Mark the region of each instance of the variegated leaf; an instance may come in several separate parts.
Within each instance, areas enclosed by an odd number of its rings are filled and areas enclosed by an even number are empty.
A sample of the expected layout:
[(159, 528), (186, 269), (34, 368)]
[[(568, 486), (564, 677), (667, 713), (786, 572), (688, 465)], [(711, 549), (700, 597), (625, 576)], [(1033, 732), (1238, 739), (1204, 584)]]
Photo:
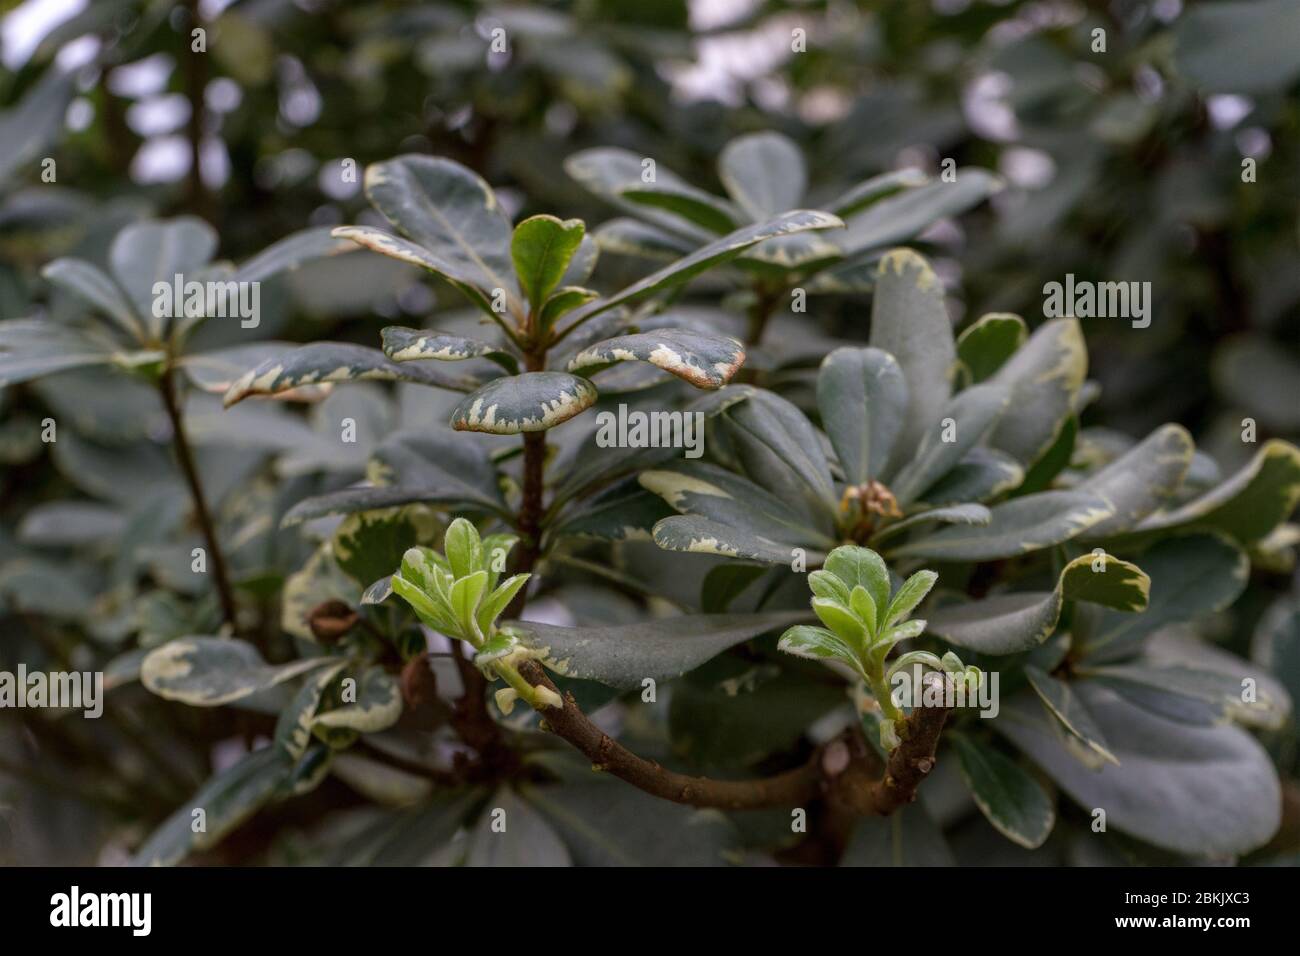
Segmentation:
[[(312, 729), (323, 728), (327, 730), (347, 729), (363, 733), (374, 733), (391, 727), (401, 716), (403, 706), (401, 693), (397, 681), (381, 667), (375, 666), (367, 669), (358, 677), (350, 675), (355, 682), (355, 700), (346, 700), (337, 707), (317, 713), (311, 722)], [(348, 685), (344, 680), (345, 693)]]
[[(135, 866), (171, 866), (181, 862), (190, 852), (211, 848), (270, 801), (286, 793), (294, 767), (294, 760), (284, 747), (270, 745), (245, 756), (233, 765), (215, 775), (188, 800), (173, 812), (146, 840), (131, 860)], [(205, 826), (199, 830), (194, 829), (195, 809), (202, 809)]]
[(529, 372), (521, 375), (499, 378), (487, 384), (461, 401), (452, 412), (451, 423), (455, 429), (504, 434), (544, 431), (564, 422), (590, 407), (597, 399), (597, 390), (587, 379), (561, 372)]
[(365, 192), (372, 205), (402, 232), (440, 260), (452, 265), (456, 274), (491, 297), (497, 288), (516, 302), (513, 311), (518, 311), (515, 274), (510, 254), (511, 224), (490, 186), (468, 168), (445, 158), (415, 155), (408, 155), (368, 166), (365, 177)]
[(1048, 491), (1010, 500), (991, 508), (992, 518), (989, 525), (949, 527), (906, 543), (894, 551), (895, 556), (950, 561), (981, 561), (1012, 557), (1047, 548), (1071, 539), (1112, 514), (1113, 510), (1105, 500), (1093, 494), (1076, 491)]
[(909, 505), (959, 463), (963, 456), (992, 429), (1009, 404), (1010, 392), (1006, 387), (989, 384), (973, 386), (957, 394), (942, 409), (940, 419), (930, 424), (922, 433), (913, 457), (898, 470), (890, 487), (901, 505)]
[(1071, 318), (1052, 319), (1037, 329), (1025, 344), (988, 381), (1010, 388), (1012, 393), (1011, 403), (988, 442), (991, 447), (1005, 452), (1027, 467), (1035, 463), (1053, 444), (1070, 414), (1087, 373), (1087, 352), (1078, 320)]
[(978, 383), (986, 380), (996, 373), (1002, 366), (1024, 343), (1028, 336), (1027, 326), (1019, 316), (1007, 313), (991, 313), (983, 316), (961, 333), (957, 340), (957, 354), (969, 382)]
[(1300, 448), (1279, 439), (1273, 439), (1264, 444), (1248, 464), (1221, 484), (1195, 499), (1171, 511), (1160, 511), (1150, 515), (1121, 539), (1126, 543), (1149, 540), (1172, 531), (1204, 530), (1221, 532), (1244, 544), (1250, 544), (1264, 537), (1291, 514), (1300, 500)]
[[(696, 515), (674, 515), (659, 521), (652, 530), (655, 544), (665, 550), (715, 555), (759, 561), (770, 564), (789, 565), (794, 557), (792, 546), (767, 539), (746, 530), (736, 528)], [(805, 549), (809, 563), (816, 563), (824, 557), (824, 552)]]
[(166, 699), (177, 700), (190, 705), (210, 707), (230, 703), (271, 687), (330, 662), (328, 657), (308, 658), (281, 665), (267, 665), (252, 644), (240, 640), (206, 637), (186, 637), (164, 644), (149, 654), (142, 664), (141, 680), (150, 691)]
[[(916, 448), (927, 428), (940, 419), (940, 412), (952, 392), (951, 372), (956, 355), (951, 323), (945, 303), (942, 284), (926, 260), (911, 249), (895, 249), (884, 256), (879, 264), (872, 310), (870, 345), (892, 355), (900, 366), (907, 384), (908, 404), (898, 443), (902, 449)], [(894, 469), (904, 463), (898, 455), (893, 460)]]
[(518, 373), (518, 362), (515, 356), (489, 343), (435, 330), (421, 330), (390, 325), (381, 331), (383, 352), (396, 363), (420, 360), (457, 361), (483, 357), (494, 361), (512, 375)]
[(1153, 512), (1172, 496), (1181, 485), (1191, 463), (1195, 447), (1190, 434), (1181, 425), (1167, 424), (1158, 429), (1140, 443), (1076, 486), (1080, 490), (1091, 491), (1103, 497), (1113, 505), (1116, 514), (1090, 528), (1081, 536), (1081, 540), (1094, 540), (1122, 533)]
[(639, 477), (641, 486), (658, 495), (678, 513), (703, 517), (740, 532), (783, 545), (788, 559), (790, 547), (832, 548), (836, 542), (833, 536), (801, 520), (782, 500), (744, 477), (710, 463), (683, 461), (668, 469), (643, 471)]
[(574, 310), (566, 331), (609, 309), (640, 300), (660, 290), (684, 283), (710, 268), (735, 258), (749, 248), (767, 239), (806, 231), (838, 227), (844, 225), (838, 218), (822, 212), (810, 210), (794, 210), (763, 223), (744, 227), (704, 246), (609, 297), (600, 299)]
[(347, 226), (333, 228), (333, 236), (351, 241), (374, 252), (427, 270), (443, 277), (482, 310), (498, 318), (492, 308), (492, 289), (478, 286), (481, 277), (477, 271), (469, 268), (462, 262), (444, 258), (415, 243), (375, 228), (360, 226)]
[(922, 502), (928, 506), (938, 507), (965, 502), (987, 502), (1020, 486), (1025, 476), (1025, 471), (1019, 463), (1004, 453), (977, 445), (942, 478), (922, 494)]
[(661, 329), (656, 331), (619, 336), (595, 344), (578, 353), (568, 364), (568, 371), (589, 376), (618, 362), (627, 361), (647, 362), (689, 382), (699, 388), (715, 389), (725, 385), (744, 363), (745, 353), (740, 343), (734, 339), (685, 329)]
[(227, 408), (250, 396), (274, 395), (306, 386), (358, 380), (405, 381), (460, 391), (469, 391), (476, 383), (471, 377), (450, 374), (435, 366), (394, 363), (378, 350), (346, 343), (320, 342), (303, 346), (265, 361), (236, 380), (227, 391), (222, 401)]
[(929, 631), (957, 645), (988, 654), (1009, 654), (1029, 649), (1045, 641), (1056, 628), (1064, 600), (1086, 601), (1130, 613), (1144, 610), (1147, 606), (1151, 579), (1136, 565), (1105, 555), (1084, 555), (1068, 563), (1062, 571), (1054, 591), (1002, 594), (982, 600), (932, 609), (927, 617)]

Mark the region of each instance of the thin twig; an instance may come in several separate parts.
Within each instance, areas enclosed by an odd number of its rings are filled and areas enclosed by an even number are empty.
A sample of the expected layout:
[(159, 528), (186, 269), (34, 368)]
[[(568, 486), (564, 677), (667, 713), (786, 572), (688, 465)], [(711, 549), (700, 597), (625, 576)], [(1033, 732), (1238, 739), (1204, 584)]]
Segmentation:
[(159, 381), (160, 392), (172, 427), (173, 444), (190, 492), (195, 513), (205, 542), (224, 619), (233, 628), (237, 628), (236, 605), (223, 554), (218, 542), (215, 528), (188, 440), (176, 393), (173, 371), (170, 365), (163, 373)]
[[(572, 695), (563, 695), (563, 707), (541, 710), (547, 728), (573, 745), (593, 762), (593, 768), (608, 772), (654, 796), (691, 806), (742, 809), (781, 807), (805, 807), (820, 797), (853, 815), (888, 815), (915, 798), (916, 788), (934, 766), (934, 752), (949, 708), (917, 708), (904, 724), (901, 745), (892, 753), (883, 776), (871, 777), (873, 762), (858, 734), (840, 738), (817, 750), (803, 766), (773, 777), (738, 781), (683, 775), (638, 756), (607, 735), (579, 709)], [(518, 669), (530, 683), (559, 691), (537, 661), (526, 661)]]

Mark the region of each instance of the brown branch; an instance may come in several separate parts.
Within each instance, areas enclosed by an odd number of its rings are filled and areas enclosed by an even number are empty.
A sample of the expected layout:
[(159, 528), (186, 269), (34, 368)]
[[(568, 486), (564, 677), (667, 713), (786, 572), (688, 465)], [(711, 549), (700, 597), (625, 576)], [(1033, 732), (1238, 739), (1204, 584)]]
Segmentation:
[[(883, 776), (872, 776), (877, 763), (859, 734), (851, 732), (818, 749), (803, 766), (769, 778), (734, 781), (683, 775), (636, 755), (603, 732), (578, 707), (572, 695), (563, 695), (563, 707), (541, 710), (546, 728), (568, 741), (591, 760), (595, 769), (606, 771), (656, 797), (693, 806), (741, 809), (780, 807), (804, 807), (823, 797), (834, 812), (849, 816), (890, 814), (915, 798), (916, 788), (934, 766), (934, 752), (949, 708), (918, 708), (906, 721), (900, 735), (904, 740), (891, 756)], [(521, 664), (518, 671), (531, 683), (559, 691), (536, 660)]]
[(159, 381), (160, 392), (172, 427), (173, 445), (189, 489), (194, 509), (212, 566), (213, 575), (224, 619), (233, 628), (237, 628), (236, 605), (223, 554), (219, 545), (213, 520), (207, 504), (202, 485), (188, 441), (176, 393), (173, 371), (170, 365), (163, 373)]

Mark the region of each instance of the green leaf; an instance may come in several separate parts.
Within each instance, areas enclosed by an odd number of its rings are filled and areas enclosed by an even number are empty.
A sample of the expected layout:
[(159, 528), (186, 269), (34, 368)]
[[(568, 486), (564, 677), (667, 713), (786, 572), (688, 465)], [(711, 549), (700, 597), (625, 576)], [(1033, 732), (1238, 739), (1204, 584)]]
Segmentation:
[(762, 223), (744, 227), (702, 247), (613, 295), (588, 304), (571, 313), (572, 321), (566, 331), (609, 309), (640, 300), (658, 291), (684, 283), (712, 267), (733, 259), (752, 246), (771, 238), (808, 231), (842, 226), (840, 219), (826, 213), (810, 210), (794, 210)]
[(776, 646), (781, 650), (796, 657), (805, 657), (811, 661), (840, 661), (858, 671), (863, 669), (852, 644), (823, 627), (812, 627), (807, 624), (801, 624), (784, 632)]
[(841, 546), (831, 551), (825, 562), (825, 570), (837, 576), (850, 590), (859, 585), (865, 588), (877, 609), (888, 608), (891, 586), (888, 570), (883, 560), (877, 553), (869, 549), (856, 546)]
[(461, 625), (463, 635), (474, 635), (479, 604), (487, 587), (487, 572), (480, 570), (466, 576), (458, 578), (451, 587), (451, 607)]
[(455, 429), (503, 434), (544, 431), (573, 418), (596, 402), (597, 390), (587, 379), (562, 372), (528, 372), (521, 375), (498, 378), (469, 395), (458, 404), (451, 414), (451, 424)]
[(961, 333), (957, 340), (957, 354), (971, 383), (979, 383), (993, 376), (1024, 343), (1028, 336), (1027, 326), (1019, 316), (1008, 313), (990, 313), (981, 317)]
[(216, 232), (202, 220), (189, 215), (169, 220), (145, 220), (126, 226), (115, 237), (109, 249), (110, 271), (139, 316), (143, 317), (155, 335), (161, 335), (166, 320), (153, 316), (154, 283), (162, 282), (171, 288), (178, 274), (184, 282), (198, 277), (197, 273), (206, 267), (217, 250), (218, 240)]
[(1037, 461), (1052, 445), (1071, 413), (1087, 373), (1087, 352), (1078, 320), (1071, 318), (1052, 319), (1037, 329), (1024, 345), (988, 381), (1011, 389), (1011, 402), (989, 441), (991, 447), (1005, 452), (1026, 467)]
[(890, 354), (897, 360), (907, 384), (908, 407), (899, 439), (900, 448), (916, 448), (927, 429), (936, 422), (952, 391), (951, 372), (956, 355), (951, 323), (945, 303), (943, 286), (925, 259), (910, 249), (896, 249), (884, 256), (878, 266), (869, 344)]
[(1115, 508), (1115, 515), (1089, 528), (1081, 537), (1082, 541), (1095, 540), (1122, 533), (1153, 512), (1176, 493), (1181, 485), (1191, 463), (1195, 447), (1190, 435), (1181, 425), (1167, 424), (1152, 432), (1148, 437), (1099, 471), (1089, 476), (1076, 487), (1102, 496)]
[(901, 506), (909, 504), (921, 496), (923, 492), (955, 467), (968, 452), (990, 432), (1008, 405), (1010, 394), (1005, 387), (993, 385), (975, 385), (957, 394), (942, 408), (941, 417), (923, 430), (913, 458), (899, 470), (891, 483), (891, 488)]
[(553, 291), (560, 282), (585, 233), (585, 224), (577, 219), (562, 221), (554, 216), (538, 215), (527, 219), (515, 226), (511, 240), (511, 255), (521, 290), (535, 311), (540, 311)]
[(145, 336), (144, 327), (122, 292), (111, 278), (96, 266), (83, 260), (70, 258), (61, 258), (49, 263), (41, 271), (42, 278), (75, 296), (84, 303), (98, 310), (111, 319), (136, 340), (143, 340)]
[[(996, 595), (987, 599), (933, 609), (928, 616), (929, 630), (955, 644), (987, 654), (1009, 654), (1029, 649), (1045, 641), (1055, 630), (1064, 600), (1085, 601), (1131, 613), (1147, 608), (1150, 580), (1136, 565), (1108, 556), (1084, 555), (1069, 562), (1061, 572), (1054, 590), (1050, 592), (1023, 592)], [(1100, 564), (1104, 571), (1094, 570), (1094, 564)]]
[(1221, 531), (1246, 546), (1263, 538), (1292, 513), (1300, 499), (1300, 448), (1279, 439), (1271, 439), (1261, 448), (1250, 462), (1226, 481), (1197, 498), (1171, 511), (1158, 511), (1138, 523), (1131, 533), (1123, 536), (1122, 541), (1127, 544), (1145, 541), (1174, 529), (1181, 531)]
[(442, 634), (458, 638), (462, 635), (462, 626), (455, 616), (448, 599), (444, 600), (435, 589), (426, 590), (422, 583), (411, 580), (403, 574), (393, 574), (389, 580), (394, 591), (409, 604), (423, 623)]
[(581, 306), (599, 297), (599, 293), (594, 290), (578, 286), (562, 286), (553, 293), (542, 308), (539, 320), (540, 326), (544, 329), (551, 329), (559, 319)]
[(811, 607), (822, 623), (852, 647), (860, 648), (865, 646), (868, 635), (863, 621), (847, 607), (832, 599), (814, 597), (811, 602)]
[(822, 362), (817, 380), (817, 403), (825, 430), (849, 484), (860, 485), (883, 474), (888, 467), (908, 403), (908, 388), (901, 368), (893, 356), (879, 349), (844, 347), (831, 352)]
[(509, 578), (482, 600), (477, 616), (479, 627), (484, 634), (488, 633), (499, 615), (503, 613), (515, 596), (527, 583), (530, 574), (516, 574)]
[(1079, 491), (1051, 491), (1024, 496), (991, 507), (991, 520), (987, 526), (950, 526), (906, 543), (893, 550), (894, 555), (942, 561), (979, 561), (1000, 559), (1031, 553), (1069, 540), (1114, 513), (1105, 500), (1093, 494)]
[(325, 728), (329, 730), (346, 729), (364, 733), (373, 733), (386, 729), (396, 723), (402, 713), (403, 705), (400, 691), (397, 681), (381, 667), (375, 666), (366, 669), (356, 682), (355, 701), (347, 702), (336, 708), (317, 713), (311, 722), (312, 729)]
[(439, 157), (409, 155), (368, 166), (365, 177), (365, 192), (371, 204), (400, 231), (437, 258), (454, 266), (456, 273), (490, 297), (499, 289), (513, 299), (516, 286), (511, 250), (512, 226), (491, 188), (477, 174), (455, 162)]
[(700, 388), (716, 389), (726, 384), (744, 363), (745, 353), (742, 345), (732, 338), (689, 330), (668, 328), (655, 331), (618, 336), (597, 343), (579, 352), (568, 364), (568, 371), (589, 376), (618, 362), (625, 361), (645, 361)]
[(269, 396), (310, 385), (359, 380), (404, 381), (467, 392), (476, 385), (472, 378), (451, 375), (437, 368), (424, 364), (398, 364), (391, 361), (379, 350), (351, 344), (332, 342), (318, 342), (303, 346), (263, 362), (233, 383), (222, 400), (227, 408), (251, 396)]
[(1055, 823), (1055, 808), (1049, 796), (1039, 782), (1016, 763), (997, 750), (963, 734), (948, 737), (958, 755), (962, 775), (979, 809), (997, 830), (1015, 843), (1028, 849), (1035, 849), (1045, 842)]
[[(889, 621), (879, 623), (879, 610), (869, 592), (861, 584), (852, 588), (849, 597), (849, 604), (854, 614), (864, 623), (867, 635), (874, 635), (880, 627), (888, 627)], [(829, 580), (839, 580), (833, 575), (829, 575)]]
[(807, 611), (753, 614), (691, 615), (604, 627), (562, 627), (530, 621), (511, 622), (511, 627), (528, 647), (546, 651), (546, 665), (559, 674), (580, 680), (594, 680), (619, 688), (639, 687), (645, 678), (661, 681), (680, 676), (734, 645), (810, 617)]
[(736, 137), (723, 148), (718, 161), (718, 174), (729, 195), (753, 221), (762, 221), (799, 205), (807, 185), (807, 171), (799, 147), (784, 135), (773, 132), (763, 132)]
[(906, 619), (928, 594), (938, 579), (938, 575), (934, 571), (922, 570), (911, 575), (900, 587), (890, 602), (881, 627), (886, 628)]
[(456, 518), (447, 529), (444, 539), (444, 552), (452, 574), (457, 578), (464, 578), (482, 568), (484, 556), (480, 534), (471, 522), (462, 518)]
[[(212, 848), (262, 807), (284, 793), (293, 769), (293, 759), (284, 748), (272, 745), (253, 752), (212, 778), (158, 827), (143, 844), (132, 859), (132, 864), (142, 866), (168, 866), (177, 864), (193, 851)], [(196, 833), (193, 826), (197, 809), (203, 810), (205, 829)]]
[(1138, 557), (1150, 580), (1150, 599), (1144, 614), (1137, 615), (1081, 609), (1076, 618), (1074, 630), (1084, 657), (1088, 660), (1112, 659), (1133, 654), (1148, 636), (1172, 623), (1210, 615), (1231, 605), (1246, 587), (1250, 566), (1247, 556), (1230, 541), (1215, 535), (1202, 534), (1175, 537), (1155, 544)]
[(1199, 857), (1222, 858), (1245, 854), (1263, 845), (1275, 834), (1280, 820), (1281, 795), (1277, 775), (1265, 750), (1246, 732), (1232, 726), (1188, 727), (1152, 715), (1085, 681), (1076, 685), (1077, 692), (1107, 738), (1113, 741), (1119, 763), (1092, 770), (1075, 760), (1059, 743), (1045, 717), (1015, 701), (1005, 706), (995, 726), (1033, 759), (1087, 814), (1096, 808), (1105, 808), (1108, 826), (1164, 849)]
[(489, 343), (433, 330), (420, 330), (403, 327), (389, 326), (382, 330), (383, 352), (394, 362), (406, 362), (416, 360), (458, 361), (481, 357), (487, 358), (495, 362), (511, 374), (518, 374), (518, 361), (515, 356)]
[(186, 637), (165, 644), (152, 651), (142, 664), (141, 681), (152, 693), (169, 700), (177, 700), (192, 706), (210, 707), (230, 703), (279, 684), (332, 661), (327, 657), (301, 659), (282, 665), (267, 665), (252, 644), (241, 640), (207, 637)]
[[(815, 596), (836, 600), (847, 606), (851, 604), (854, 589), (850, 589), (838, 576), (828, 570), (817, 570), (808, 574), (808, 582), (810, 589)], [(863, 591), (870, 599), (870, 594), (864, 587)]]

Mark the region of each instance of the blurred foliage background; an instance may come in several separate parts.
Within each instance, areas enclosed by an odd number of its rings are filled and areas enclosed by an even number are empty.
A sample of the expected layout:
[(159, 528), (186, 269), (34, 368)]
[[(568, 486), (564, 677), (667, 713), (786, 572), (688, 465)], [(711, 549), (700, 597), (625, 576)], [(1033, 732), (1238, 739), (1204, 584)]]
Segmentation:
[[(178, 4), (124, 0), (30, 0), (0, 4), (0, 316), (73, 310), (38, 278), (40, 265), (65, 254), (103, 263), (112, 234), (136, 218), (193, 213), (218, 228), (222, 256), (239, 262), (291, 231), (372, 217), (350, 168), (409, 151), (451, 156), (493, 182), (514, 216), (548, 211), (597, 223), (615, 214), (565, 174), (564, 158), (590, 146), (623, 146), (716, 193), (716, 155), (735, 134), (774, 128), (801, 143), (818, 197), (885, 170), (917, 167), (937, 175), (945, 159), (997, 171), (1006, 188), (976, 210), (929, 228), (916, 244), (937, 264), (957, 327), (990, 310), (1042, 321), (1044, 283), (1076, 278), (1152, 282), (1155, 318), (1146, 330), (1115, 319), (1085, 320), (1093, 377), (1104, 387), (1085, 424), (1137, 437), (1168, 420), (1183, 422), (1229, 471), (1251, 454), (1239, 437), (1243, 417), (1256, 419), (1260, 437), (1300, 437), (1300, 5), (1291, 0), (1189, 3), (1178, 0), (896, 0), (874, 3), (767, 0), (584, 0), (533, 4), (207, 0)], [(61, 534), (58, 514), (39, 507), (77, 491), (112, 504), (148, 486), (160, 511), (174, 479), (139, 450), (166, 437), (154, 397), (128, 380), (81, 371), (0, 393), (0, 667), (43, 659), (99, 667), (131, 636), (143, 647), (192, 628), (214, 609), (168, 598), (161, 590), (105, 604), (104, 575), (150, 573), (167, 583), (166, 556), (189, 551), (185, 541), (153, 542), (132, 517), (143, 548), (128, 572), (96, 566), (49, 573), (71, 554), (121, 552), (119, 517), (95, 534)], [(114, 862), (202, 778), (230, 740), (253, 732), (237, 715), (175, 708), (126, 686), (94, 727), (0, 717), (0, 862)], [(422, 318), (454, 296), (380, 256), (349, 256), (347, 265), (311, 264), (263, 289), (261, 334), (270, 339), (372, 341), (376, 319)], [(1290, 568), (1260, 574), (1221, 639), (1246, 656), (1259, 619), (1297, 602)], [(860, 295), (819, 298), (809, 317), (830, 337), (864, 340), (867, 310)], [(273, 816), (222, 845), (223, 860), (294, 857)], [(217, 437), (204, 444), (218, 497), (254, 473), (257, 458), (222, 454)], [(310, 453), (291, 471), (297, 489), (257, 485), (244, 496), (298, 498), (319, 481)], [(292, 537), (271, 535), (269, 567), (298, 568), (308, 553)], [(640, 274), (638, 263), (605, 255), (598, 278), (608, 284)], [(47, 448), (34, 424), (52, 413), (74, 433)], [(359, 798), (335, 781), (309, 798), (328, 809)], [(228, 327), (211, 322), (199, 333), (205, 346), (235, 343)], [(1299, 695), (1297, 646), (1271, 649), (1292, 665), (1282, 675)], [(94, 619), (89, 646), (67, 622), (77, 614)], [(28, 766), (17, 758), (34, 737), (45, 758)], [(1294, 738), (1275, 743), (1284, 765), (1295, 763)], [(205, 30), (206, 55), (190, 55), (195, 27)], [(490, 48), (495, 27), (511, 38), (505, 53)], [(391, 424), (406, 412), (378, 406)], [(118, 830), (125, 806), (135, 822)], [(177, 733), (154, 734), (160, 719)]]

